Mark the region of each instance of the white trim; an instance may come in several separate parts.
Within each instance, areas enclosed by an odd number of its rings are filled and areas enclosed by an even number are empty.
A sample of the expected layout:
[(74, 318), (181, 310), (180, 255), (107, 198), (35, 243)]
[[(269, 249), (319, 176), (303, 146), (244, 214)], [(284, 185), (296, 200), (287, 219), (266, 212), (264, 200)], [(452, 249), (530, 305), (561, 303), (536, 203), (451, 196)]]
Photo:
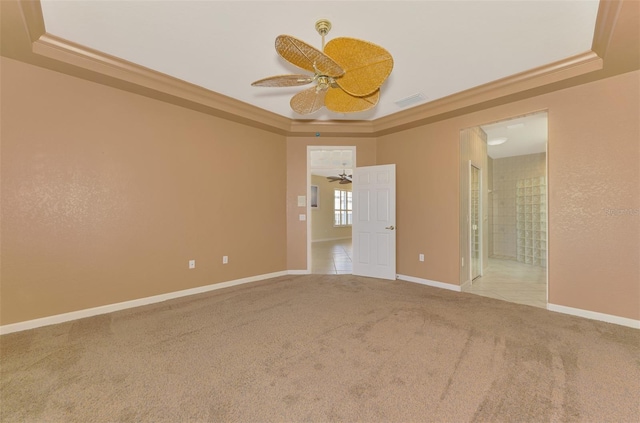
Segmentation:
[[(113, 312), (155, 303), (166, 301), (177, 298), (203, 293), (234, 286), (288, 275), (305, 275), (311, 273), (307, 270), (289, 270), (239, 279), (225, 282), (138, 299), (66, 313), (17, 323), (0, 326), (0, 335), (32, 329)], [(548, 303), (547, 310), (620, 325), (640, 330), (640, 320), (636, 320), (597, 312)], [(405, 281), (458, 292), (462, 290), (461, 286), (398, 274), (397, 279)]]
[(117, 303), (86, 309), (11, 324), (0, 326), (0, 335), (56, 324), (113, 312), (183, 297), (202, 293), (238, 285), (293, 274), (290, 272), (283, 271), (260, 275), (188, 289)]
[[(640, 320), (636, 320), (628, 318), (607, 314), (581, 309), (547, 303), (547, 310), (594, 320), (602, 321), (629, 327), (636, 329), (640, 329)], [(429, 280), (398, 274), (397, 279), (429, 286), (461, 292), (463, 287), (457, 285)]]
[(287, 271), (287, 274), (290, 275), (304, 275), (311, 274), (311, 272), (312, 271), (303, 269), (304, 270), (291, 270)]
[(435, 281), (409, 276), (403, 275), (398, 274), (396, 278), (404, 281), (416, 283), (433, 287), (450, 290), (452, 291), (461, 292), (461, 286), (452, 284)]
[(589, 319), (602, 321), (629, 327), (636, 329), (640, 329), (640, 320), (636, 320), (628, 318), (581, 309), (548, 303), (547, 306), (547, 310), (581, 317)]

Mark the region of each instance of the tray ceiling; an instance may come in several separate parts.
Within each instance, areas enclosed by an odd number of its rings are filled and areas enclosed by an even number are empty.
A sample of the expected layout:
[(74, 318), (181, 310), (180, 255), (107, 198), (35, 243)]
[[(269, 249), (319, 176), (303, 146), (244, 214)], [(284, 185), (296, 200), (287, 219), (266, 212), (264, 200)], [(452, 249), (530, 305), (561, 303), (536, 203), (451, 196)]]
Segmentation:
[[(292, 119), (337, 120), (371, 120), (386, 116), (484, 84), (589, 51), (591, 47), (599, 2), (586, 0), (522, 1), (321, 1), (78, 1), (43, 0), (42, 7), (45, 25), (48, 33), (143, 66)], [(274, 49), (275, 36), (282, 34), (291, 35), (319, 48), (322, 40), (313, 27), (319, 18), (328, 18), (334, 25), (327, 39), (345, 36), (371, 41), (386, 48), (394, 56), (394, 70), (382, 89), (380, 104), (371, 111), (347, 115), (331, 113), (324, 109), (309, 116), (298, 115), (289, 108), (289, 99), (302, 88), (272, 88), (250, 87), (251, 82), (267, 76), (300, 72), (278, 56)], [(413, 96), (419, 99), (402, 107), (395, 103)]]

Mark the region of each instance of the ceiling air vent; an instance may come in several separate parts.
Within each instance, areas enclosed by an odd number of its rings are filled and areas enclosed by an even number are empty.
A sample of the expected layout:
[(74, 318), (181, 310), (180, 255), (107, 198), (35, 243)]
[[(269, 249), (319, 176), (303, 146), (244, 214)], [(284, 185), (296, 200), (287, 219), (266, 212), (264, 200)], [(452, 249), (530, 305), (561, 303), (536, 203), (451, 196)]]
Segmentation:
[(417, 104), (422, 102), (428, 98), (423, 94), (421, 93), (417, 93), (412, 95), (394, 102), (396, 103), (395, 104), (401, 108), (408, 107), (408, 106)]

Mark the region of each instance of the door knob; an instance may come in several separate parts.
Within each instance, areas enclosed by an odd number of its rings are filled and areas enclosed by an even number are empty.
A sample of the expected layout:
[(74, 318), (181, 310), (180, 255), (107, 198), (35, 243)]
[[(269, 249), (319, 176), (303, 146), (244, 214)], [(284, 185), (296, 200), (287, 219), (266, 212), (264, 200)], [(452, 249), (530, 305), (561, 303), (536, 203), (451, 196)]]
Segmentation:
[(384, 228), (387, 229), (393, 230), (396, 228), (392, 225)]

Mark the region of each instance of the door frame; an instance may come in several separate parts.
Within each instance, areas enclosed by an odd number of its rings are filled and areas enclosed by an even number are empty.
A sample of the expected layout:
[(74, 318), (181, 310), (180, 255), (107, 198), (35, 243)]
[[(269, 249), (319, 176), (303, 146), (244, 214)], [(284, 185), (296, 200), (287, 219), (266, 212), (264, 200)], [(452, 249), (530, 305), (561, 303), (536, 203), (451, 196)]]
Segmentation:
[[(326, 150), (352, 150), (353, 166), (352, 172), (355, 172), (357, 160), (357, 148), (353, 145), (348, 146), (342, 145), (307, 145), (306, 162), (306, 186), (305, 190), (306, 194), (306, 236), (307, 260), (306, 273), (310, 275), (312, 267), (312, 255), (311, 251), (312, 241), (312, 211), (310, 202), (311, 194), (311, 151)], [(355, 184), (355, 180), (352, 184), (352, 191)]]
[(483, 275), (483, 225), (483, 208), (482, 195), (483, 191), (482, 178), (482, 168), (476, 165), (469, 159), (468, 168), (468, 179), (469, 177), (468, 190), (468, 231), (469, 275), (469, 280), (472, 285), (474, 279), (473, 274), (473, 260), (472, 253), (473, 249), (472, 210), (472, 167), (478, 170), (478, 225), (479, 265), (479, 278)]
[[(550, 238), (550, 211), (553, 200), (550, 195), (551, 191), (551, 185), (549, 167), (549, 163), (550, 147), (553, 141), (549, 128), (553, 125), (553, 113), (547, 108), (541, 109), (536, 109), (517, 114), (504, 116), (493, 120), (477, 122), (476, 124), (461, 129), (460, 134), (468, 130), (490, 124), (507, 121), (523, 117), (542, 113), (546, 114), (547, 126), (545, 153), (545, 173), (547, 185), (546, 194), (546, 208), (545, 210), (547, 218), (545, 227), (546, 231), (546, 259), (545, 280), (546, 290), (545, 297), (548, 309), (549, 303), (550, 283), (551, 251), (553, 247)], [(471, 284), (471, 280), (460, 281), (462, 291), (464, 292)], [(464, 266), (464, 245), (460, 250), (460, 255), (458, 263)], [(460, 181), (464, 180), (462, 173), (465, 167), (464, 160), (461, 160), (460, 175)], [(467, 272), (460, 271), (461, 276), (465, 274), (471, 275), (471, 269)], [(461, 216), (464, 210), (460, 205), (459, 209)], [(462, 224), (458, 227), (462, 230), (463, 226)], [(458, 198), (462, 201), (462, 194)], [(493, 228), (487, 228), (490, 232)], [(459, 189), (461, 194), (463, 190)], [(462, 215), (460, 218), (462, 223)], [(461, 238), (460, 242), (463, 242)]]

